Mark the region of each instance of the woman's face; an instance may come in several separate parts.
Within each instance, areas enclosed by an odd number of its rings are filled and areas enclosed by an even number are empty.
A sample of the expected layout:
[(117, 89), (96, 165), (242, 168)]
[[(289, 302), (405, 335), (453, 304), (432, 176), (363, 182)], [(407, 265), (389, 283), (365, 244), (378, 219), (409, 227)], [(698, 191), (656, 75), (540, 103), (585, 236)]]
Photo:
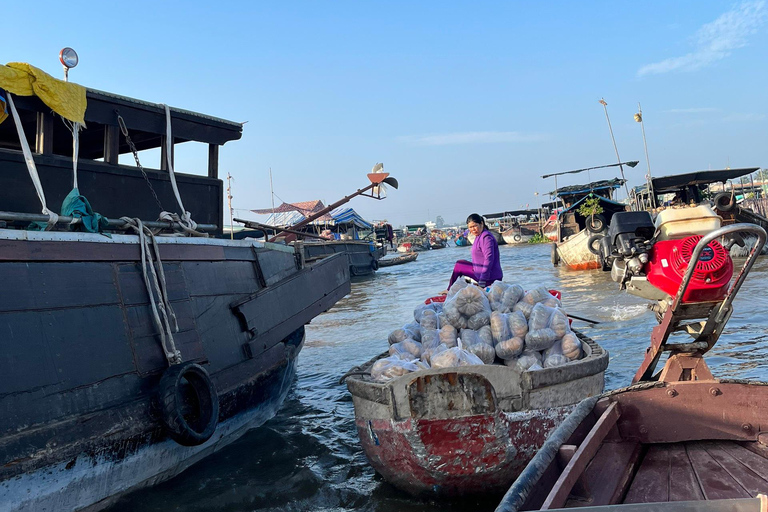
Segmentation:
[(467, 224), (469, 232), (473, 235), (478, 236), (482, 231), (483, 227), (482, 223), (479, 224), (472, 221), (471, 221)]

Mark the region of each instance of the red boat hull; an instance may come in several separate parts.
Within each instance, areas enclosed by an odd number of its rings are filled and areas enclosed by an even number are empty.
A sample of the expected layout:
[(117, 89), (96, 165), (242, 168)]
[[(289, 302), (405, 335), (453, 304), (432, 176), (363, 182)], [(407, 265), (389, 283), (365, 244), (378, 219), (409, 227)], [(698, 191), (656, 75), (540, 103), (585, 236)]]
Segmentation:
[(388, 482), (414, 495), (426, 493), (450, 496), (503, 492), (519, 474), (543, 444), (550, 432), (564, 419), (574, 406), (570, 405), (554, 408), (510, 413), (500, 412), (447, 419), (409, 419), (398, 421), (380, 419), (368, 420), (357, 418), (356, 423), (362, 446), (371, 464)]

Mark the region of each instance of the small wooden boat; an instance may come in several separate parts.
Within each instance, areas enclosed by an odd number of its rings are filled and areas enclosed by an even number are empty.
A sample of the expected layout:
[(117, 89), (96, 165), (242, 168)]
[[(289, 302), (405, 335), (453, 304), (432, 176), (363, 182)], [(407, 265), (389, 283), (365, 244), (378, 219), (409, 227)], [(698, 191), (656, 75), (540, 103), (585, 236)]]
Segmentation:
[(346, 382), (354, 401), (356, 427), (365, 453), (372, 466), (390, 483), (412, 494), (464, 495), (503, 491), (525, 466), (541, 445), (550, 431), (561, 422), (581, 399), (603, 393), (604, 371), (608, 364), (608, 353), (588, 337), (577, 333), (583, 342), (585, 357), (559, 367), (520, 372), (517, 368), (496, 364), (422, 370), (382, 383), (371, 380), (370, 371), (372, 364), (389, 353), (382, 354), (347, 374)]
[(385, 258), (378, 261), (379, 267), (386, 267), (398, 265), (410, 262), (416, 260), (419, 254), (415, 252), (410, 252), (397, 256), (389, 258)]
[[(702, 357), (715, 344), (732, 312), (732, 302), (767, 237), (760, 227), (741, 224), (719, 229), (703, 238), (696, 247), (682, 284), (651, 336), (651, 344), (631, 386), (586, 400), (558, 427), (508, 491), (496, 511), (545, 510), (578, 507), (582, 510), (640, 511), (705, 510), (763, 511), (768, 504), (764, 499), (761, 509), (758, 494), (768, 494), (768, 407), (768, 383), (714, 377)], [(688, 302), (682, 299), (695, 285), (692, 275), (711, 263), (702, 252), (713, 241), (740, 228), (755, 234), (759, 239), (738, 276), (719, 299)], [(687, 343), (669, 343), (670, 334), (682, 331), (694, 339)], [(664, 352), (671, 352), (663, 370), (654, 375), (656, 365)]]

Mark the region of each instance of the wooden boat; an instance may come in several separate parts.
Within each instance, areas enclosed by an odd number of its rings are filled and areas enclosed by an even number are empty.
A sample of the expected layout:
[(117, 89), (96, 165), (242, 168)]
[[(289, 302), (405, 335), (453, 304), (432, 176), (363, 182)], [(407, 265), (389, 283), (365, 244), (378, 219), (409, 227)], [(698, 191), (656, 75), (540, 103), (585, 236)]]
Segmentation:
[[(677, 294), (664, 312), (660, 324), (654, 328), (650, 346), (631, 386), (585, 400), (554, 432), (506, 494), (496, 512), (577, 508), (584, 510), (670, 511), (675, 510), (764, 510), (768, 503), (757, 496), (768, 493), (768, 437), (764, 431), (768, 421), (768, 383), (713, 377), (703, 357), (717, 341), (732, 311), (732, 302), (766, 240), (765, 231), (756, 226), (736, 224), (706, 235), (697, 245), (689, 261), (698, 262), (688, 267)], [(729, 287), (727, 279), (720, 299), (692, 302), (685, 300), (694, 274), (712, 262), (698, 259), (711, 242), (739, 229), (753, 233), (758, 239), (740, 273)], [(694, 340), (683, 343), (669, 341), (674, 332), (689, 333)], [(653, 373), (664, 352), (671, 353), (660, 373)]]
[(379, 258), (386, 253), (386, 246), (377, 247), (374, 242), (361, 240), (350, 240), (328, 241), (306, 240), (303, 244), (304, 255), (307, 261), (315, 261), (337, 253), (344, 254), (348, 262), (350, 275), (355, 276), (371, 276), (380, 266), (381, 262)]
[(415, 252), (411, 252), (400, 255), (388, 258), (383, 258), (378, 261), (379, 267), (386, 267), (398, 265), (410, 262), (416, 260), (419, 254)]
[[(333, 256), (305, 265), (292, 247), (261, 242), (207, 237), (200, 229), (221, 236), (223, 184), (217, 175), (219, 147), (242, 136), (242, 124), (56, 81), (45, 73), (33, 71), (49, 93), (44, 97), (15, 95), (16, 87), (0, 78), (3, 100), (13, 115), (0, 125), (0, 195), (4, 211), (0, 212), (0, 274), (5, 285), (0, 297), (0, 507), (3, 511), (98, 510), (123, 493), (166, 480), (274, 416), (286, 396), (295, 375), (297, 356), (303, 345), (304, 325), (350, 291), (349, 276), (344, 256)], [(173, 145), (165, 141), (206, 143), (209, 157), (206, 177), (173, 173)], [(83, 100), (85, 128), (76, 139), (59, 117), (57, 93), (64, 89)], [(163, 152), (162, 170), (119, 165), (118, 155), (155, 147)], [(60, 216), (39, 215), (41, 204), (29, 175), (37, 176), (51, 210), (74, 197), (79, 204)], [(186, 214), (155, 222), (162, 207), (177, 204), (177, 195), (193, 206), (196, 227)], [(86, 194), (104, 218), (97, 217), (79, 194)], [(48, 231), (28, 231), (29, 224), (40, 220)], [(22, 127), (36, 144), (27, 153), (26, 140)], [(73, 167), (73, 146), (80, 151), (75, 173)], [(78, 121), (68, 109), (60, 115)], [(73, 173), (81, 186), (72, 189)]]
[(583, 398), (600, 394), (604, 386), (604, 371), (608, 363), (608, 353), (586, 336), (578, 334), (584, 343), (585, 357), (560, 367), (521, 372), (512, 367), (494, 364), (444, 369), (419, 370), (384, 383), (374, 382), (370, 376), (371, 365), (386, 353), (349, 372), (346, 382), (353, 399), (356, 425), (362, 447), (371, 465), (390, 483), (412, 494), (464, 495), (505, 490), (543, 443), (547, 435)]

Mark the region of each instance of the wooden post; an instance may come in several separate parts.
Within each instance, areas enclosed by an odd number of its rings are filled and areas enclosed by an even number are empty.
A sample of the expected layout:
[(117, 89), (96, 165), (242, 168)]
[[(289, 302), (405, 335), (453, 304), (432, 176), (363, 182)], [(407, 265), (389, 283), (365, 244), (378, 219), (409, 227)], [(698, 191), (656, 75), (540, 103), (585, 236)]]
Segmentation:
[(216, 144), (209, 144), (208, 151), (208, 177), (213, 178), (218, 178), (218, 172), (219, 168), (218, 164), (219, 156), (219, 146)]
[(120, 132), (117, 126), (109, 125), (105, 125), (104, 140), (104, 161), (109, 164), (116, 165), (118, 164), (119, 152), (119, 138)]
[(37, 122), (35, 148), (35, 152), (41, 154), (49, 155), (53, 153), (53, 115), (47, 112), (38, 112), (36, 116)]

